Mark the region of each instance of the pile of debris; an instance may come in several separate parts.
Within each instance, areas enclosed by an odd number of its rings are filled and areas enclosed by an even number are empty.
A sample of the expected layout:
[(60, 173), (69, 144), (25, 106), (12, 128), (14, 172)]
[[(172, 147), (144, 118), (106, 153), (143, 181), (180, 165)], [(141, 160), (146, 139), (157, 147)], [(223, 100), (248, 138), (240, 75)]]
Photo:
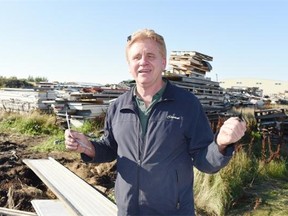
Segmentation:
[(197, 52), (193, 51), (172, 51), (169, 59), (169, 63), (172, 67), (172, 73), (176, 74), (185, 75), (191, 77), (200, 77), (204, 78), (207, 72), (211, 71), (212, 67), (208, 61), (213, 61), (213, 57)]
[(8, 88), (1, 88), (0, 93), (0, 110), (3, 110), (9, 112), (29, 112), (33, 110), (49, 110), (49, 106), (48, 105), (43, 103), (43, 101), (52, 100), (56, 99), (56, 94), (54, 91), (50, 90), (40, 91), (35, 91), (34, 89), (30, 89)]
[(169, 63), (172, 68), (164, 73), (164, 77), (165, 77), (178, 86), (187, 90), (194, 94), (200, 101), (205, 111), (208, 116), (209, 120), (218, 120), (219, 114), (226, 111), (231, 108), (229, 103), (225, 100), (224, 89), (220, 87), (219, 82), (213, 81), (210, 78), (206, 77), (206, 73), (211, 71), (212, 67), (208, 61), (212, 61), (213, 57), (198, 52), (192, 51), (172, 51), (171, 56), (170, 54)]
[(267, 162), (271, 161), (275, 158), (280, 157), (280, 151), (286, 148), (286, 144), (288, 140), (288, 117), (284, 109), (260, 109), (254, 111), (254, 115), (257, 123), (257, 128), (261, 135), (262, 141), (262, 159)]
[(65, 118), (66, 111), (70, 116), (71, 122), (81, 126), (86, 119), (92, 119), (105, 113), (111, 101), (112, 101), (129, 89), (130, 88), (123, 85), (120, 87), (113, 85), (109, 87), (103, 86), (83, 86), (79, 85), (75, 86), (67, 85), (47, 87), (46, 85), (42, 84), (43, 88), (38, 86), (30, 89), (10, 88), (2, 88), (0, 91), (0, 110), (8, 112), (31, 112), (36, 110), (42, 112), (49, 113), (53, 113), (57, 115), (57, 119), (60, 124)]
[(67, 93), (65, 90), (62, 94), (56, 94), (58, 95), (56, 99), (52, 101), (45, 101), (44, 103), (50, 104), (53, 111), (57, 116), (59, 122), (63, 121), (67, 112), (70, 116), (71, 123), (75, 126), (78, 127), (82, 125), (86, 119), (93, 119), (98, 116), (104, 115), (106, 112), (110, 103), (122, 94), (128, 90), (128, 88), (109, 87), (105, 87), (84, 87), (78, 91), (72, 92)]

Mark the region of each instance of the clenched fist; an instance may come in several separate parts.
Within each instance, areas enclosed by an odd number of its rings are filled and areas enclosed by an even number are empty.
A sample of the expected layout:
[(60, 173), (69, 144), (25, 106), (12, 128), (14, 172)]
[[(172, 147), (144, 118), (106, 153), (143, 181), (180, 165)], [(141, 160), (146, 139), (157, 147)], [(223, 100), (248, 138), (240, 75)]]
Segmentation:
[(246, 130), (246, 123), (238, 118), (239, 117), (232, 117), (227, 120), (224, 123), (220, 129), (219, 133), (218, 134), (217, 139), (216, 141), (219, 146), (224, 147), (225, 147), (230, 144), (234, 143), (241, 139), (244, 135)]

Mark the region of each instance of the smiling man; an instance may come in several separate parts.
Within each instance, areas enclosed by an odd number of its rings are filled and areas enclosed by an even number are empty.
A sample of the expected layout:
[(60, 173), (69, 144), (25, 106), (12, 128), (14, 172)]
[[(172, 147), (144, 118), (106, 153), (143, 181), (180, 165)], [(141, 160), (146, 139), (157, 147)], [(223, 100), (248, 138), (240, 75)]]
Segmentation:
[[(149, 29), (142, 29), (128, 37), (126, 48), (126, 57), (130, 71), (137, 84), (110, 105), (106, 116), (104, 134), (101, 140), (92, 143), (81, 133), (65, 130), (65, 141), (67, 149), (80, 152), (83, 160), (87, 162), (103, 163), (117, 159), (117, 177), (115, 186), (116, 202), (118, 209), (118, 215), (195, 215), (194, 209), (193, 186), (193, 166), (205, 173), (215, 173), (228, 164), (234, 149), (232, 144), (239, 140), (244, 135), (246, 128), (245, 123), (237, 118), (230, 118), (222, 126), (217, 136), (213, 134), (202, 106), (197, 98), (191, 93), (172, 84), (161, 76), (166, 66), (166, 46), (162, 36)], [(79, 145), (79, 141), (85, 145)]]

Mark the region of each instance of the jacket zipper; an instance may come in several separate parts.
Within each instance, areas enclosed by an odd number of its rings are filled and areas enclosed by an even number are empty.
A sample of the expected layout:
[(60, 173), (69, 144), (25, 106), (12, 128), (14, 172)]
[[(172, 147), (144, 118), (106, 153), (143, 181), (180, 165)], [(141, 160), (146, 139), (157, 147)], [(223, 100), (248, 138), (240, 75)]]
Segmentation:
[[(178, 211), (180, 208), (180, 201), (179, 194), (177, 195), (177, 199), (176, 208)], [(180, 184), (179, 183), (179, 176), (177, 171), (176, 169), (176, 174), (177, 186)], [(178, 192), (177, 193), (179, 193), (179, 189), (178, 187), (177, 188)]]
[(137, 130), (138, 132), (136, 136), (137, 136), (138, 143), (137, 148), (138, 148), (137, 152), (138, 150), (137, 163), (138, 168), (137, 171), (137, 183), (138, 199), (138, 206), (142, 201), (142, 196), (141, 192), (139, 188), (140, 182), (140, 173), (141, 161), (142, 163), (141, 158), (141, 154), (140, 145), (142, 144), (141, 133), (140, 134), (141, 130), (141, 125), (139, 116), (136, 111), (137, 119), (137, 123), (138, 127)]

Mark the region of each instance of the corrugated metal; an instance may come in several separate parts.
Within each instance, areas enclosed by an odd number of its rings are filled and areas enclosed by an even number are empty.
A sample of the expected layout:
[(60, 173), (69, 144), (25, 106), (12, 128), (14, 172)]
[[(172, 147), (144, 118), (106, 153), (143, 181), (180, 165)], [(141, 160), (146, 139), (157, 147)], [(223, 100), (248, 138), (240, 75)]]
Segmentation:
[(24, 159), (23, 162), (29, 166), (39, 177), (55, 194), (60, 200), (62, 200), (67, 207), (74, 215), (91, 216), (102, 215), (100, 216), (107, 215), (112, 216), (117, 214), (117, 209), (116, 205), (87, 183), (69, 170), (56, 161), (52, 158), (47, 159)]

